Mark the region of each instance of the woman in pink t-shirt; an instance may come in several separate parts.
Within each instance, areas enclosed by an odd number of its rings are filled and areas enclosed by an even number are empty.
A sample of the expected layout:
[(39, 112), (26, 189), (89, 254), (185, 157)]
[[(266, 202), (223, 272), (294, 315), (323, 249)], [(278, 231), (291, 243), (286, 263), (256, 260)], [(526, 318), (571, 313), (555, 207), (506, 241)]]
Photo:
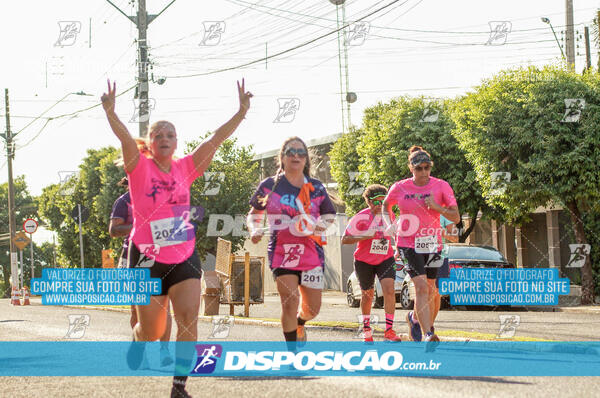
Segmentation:
[(350, 219), (342, 240), (342, 244), (352, 244), (357, 243), (357, 247), (354, 253), (354, 267), (362, 291), (361, 308), (365, 343), (373, 343), (372, 331), (370, 325), (370, 314), (374, 291), (375, 275), (379, 279), (383, 291), (386, 325), (384, 340), (390, 342), (397, 342), (402, 341), (393, 330), (393, 322), (395, 310), (395, 286), (396, 268), (393, 245), (389, 236), (384, 236), (385, 225), (382, 216), (382, 204), (387, 192), (387, 188), (378, 184), (372, 184), (365, 189), (363, 196), (368, 207), (362, 210)]
[(396, 182), (392, 185), (384, 202), (384, 211), (387, 215), (392, 214), (392, 206), (397, 205), (400, 214), (392, 229), (396, 229), (396, 239), (399, 255), (403, 258), (407, 270), (415, 286), (416, 293), (415, 304), (416, 320), (412, 311), (407, 314), (407, 321), (409, 325), (409, 335), (412, 340), (420, 341), (425, 333), (425, 341), (436, 342), (440, 340), (434, 332), (432, 316), (435, 303), (435, 282), (437, 271), (443, 262), (440, 254), (442, 246), (442, 229), (440, 225), (440, 214), (453, 222), (458, 223), (460, 218), (456, 200), (452, 189), (446, 181), (430, 176), (433, 163), (430, 155), (419, 146), (414, 146), (409, 149), (408, 165), (413, 177)]
[[(194, 208), (190, 208), (190, 186), (197, 177), (201, 176), (210, 163), (218, 147), (236, 130), (248, 111), (252, 94), (245, 91), (245, 81), (238, 85), (239, 111), (211, 136), (200, 144), (191, 154), (176, 160), (173, 156), (177, 146), (177, 134), (173, 124), (166, 121), (155, 122), (149, 129), (147, 149), (142, 152), (124, 124), (119, 119), (115, 112), (116, 85), (108, 83), (108, 91), (101, 99), (109, 124), (121, 143), (125, 170), (128, 176), (133, 214), (133, 228), (130, 235), (129, 258), (129, 267), (149, 267), (151, 277), (162, 279), (162, 294), (153, 297), (149, 305), (136, 307), (139, 322), (133, 328), (133, 342), (127, 356), (128, 365), (136, 370), (142, 361), (143, 344), (134, 343), (159, 339), (165, 329), (167, 302), (171, 301), (177, 326), (177, 341), (197, 341), (197, 322), (201, 293), (201, 274), (200, 263), (195, 248), (195, 232), (190, 220), (194, 218)], [(179, 352), (182, 345), (178, 345), (172, 394), (183, 397), (188, 396), (184, 388), (193, 352), (187, 350)]]

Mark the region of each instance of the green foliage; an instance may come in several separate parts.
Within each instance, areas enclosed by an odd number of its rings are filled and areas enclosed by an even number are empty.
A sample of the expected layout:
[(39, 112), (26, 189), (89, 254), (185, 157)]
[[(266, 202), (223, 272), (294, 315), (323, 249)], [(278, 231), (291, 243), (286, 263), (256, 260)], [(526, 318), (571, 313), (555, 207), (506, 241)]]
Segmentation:
[[(223, 173), (224, 177), (223, 182), (213, 177), (209, 182), (205, 178), (206, 174), (195, 181), (191, 188), (191, 205), (204, 207), (204, 216), (196, 231), (196, 247), (202, 259), (209, 253), (216, 254), (217, 237), (207, 237), (207, 228), (210, 215), (229, 215), (237, 220), (237, 228), (221, 238), (232, 241), (232, 252), (239, 250), (245, 241), (245, 236), (234, 236), (236, 230), (241, 231), (245, 222), (245, 217), (249, 209), (249, 199), (255, 190), (259, 175), (258, 163), (251, 161), (254, 155), (251, 147), (241, 147), (236, 145), (236, 139), (228, 139), (220, 146), (206, 172), (213, 173)], [(186, 144), (186, 153), (191, 153), (200, 142), (193, 141)], [(203, 193), (213, 189), (219, 192), (215, 195), (207, 195)]]
[[(573, 200), (582, 209), (597, 207), (600, 194), (597, 188), (600, 178), (597, 166), (600, 156), (600, 135), (597, 128), (600, 121), (600, 76), (591, 72), (582, 76), (570, 71), (552, 67), (541, 69), (531, 68), (505, 71), (486, 81), (473, 92), (456, 102), (450, 112), (457, 126), (453, 133), (476, 172), (476, 176), (489, 204), (502, 209), (506, 219), (518, 224), (527, 220), (527, 216), (537, 207), (547, 205), (551, 200), (564, 206)], [(565, 123), (561, 121), (565, 114), (565, 99), (582, 98), (587, 102), (579, 123)], [(497, 171), (511, 172), (511, 179), (502, 194), (490, 195), (491, 173)]]
[(337, 189), (340, 195), (340, 199), (344, 201), (346, 205), (346, 214), (351, 216), (365, 207), (365, 203), (361, 195), (362, 191), (358, 194), (351, 193), (358, 191), (358, 187), (367, 185), (368, 181), (360, 179), (365, 176), (359, 174), (360, 160), (356, 150), (358, 142), (364, 134), (362, 130), (353, 128), (346, 134), (341, 136), (333, 145), (331, 150), (328, 155), (330, 159), (330, 171), (332, 176), (337, 183)]
[[(25, 219), (31, 217), (36, 219), (37, 208), (35, 203), (28, 191), (24, 176), (18, 176), (14, 181), (14, 187), (15, 219), (16, 231), (22, 230), (22, 225)], [(10, 297), (10, 273), (9, 242), (7, 239), (0, 242), (0, 270), (2, 274), (3, 289), (0, 292), (0, 297)], [(5, 235), (9, 233), (8, 195), (8, 183), (0, 184), (0, 234)]]
[[(427, 101), (423, 98), (400, 97), (387, 103), (380, 103), (365, 110), (362, 129), (354, 131), (340, 138), (330, 153), (332, 173), (337, 182), (342, 199), (347, 203), (350, 215), (365, 207), (364, 200), (359, 196), (348, 197), (347, 193), (350, 186), (349, 171), (360, 171), (366, 185), (376, 183), (389, 187), (395, 182), (410, 176), (408, 165), (408, 149), (413, 145), (420, 145), (431, 154), (434, 161), (433, 176), (446, 180), (453, 187), (461, 213), (474, 217), (481, 208), (486, 215), (491, 212), (484, 202), (472, 168), (467, 162), (455, 139), (449, 132), (455, 127), (447, 112), (448, 101)], [(439, 112), (437, 121), (427, 122), (423, 119), (426, 109)]]
[[(469, 162), (473, 165), (487, 201), (503, 210), (506, 219), (517, 225), (528, 221), (530, 213), (539, 206), (547, 206), (553, 203), (561, 206), (570, 213), (573, 220), (585, 219), (585, 213), (596, 214), (600, 213), (600, 174), (597, 167), (600, 162), (600, 76), (592, 70), (580, 75), (568, 69), (548, 66), (541, 69), (533, 67), (505, 71), (484, 82), (472, 92), (456, 103), (452, 110), (452, 116), (456, 124), (455, 135)], [(587, 243), (590, 239), (596, 242), (600, 231), (598, 224), (591, 221), (582, 225), (573, 221), (574, 235), (578, 243)], [(582, 302), (588, 304), (593, 301), (594, 277), (591, 261), (586, 262), (581, 272), (582, 280)], [(495, 171), (511, 172), (511, 178), (504, 191), (496, 195), (490, 195), (491, 174)], [(578, 121), (569, 123), (565, 120), (567, 100), (580, 99), (586, 101)], [(592, 254), (592, 261), (598, 258), (597, 247)]]
[(45, 187), (38, 200), (41, 216), (51, 230), (56, 231), (58, 236), (59, 249), (57, 255), (57, 260), (60, 266), (75, 267), (80, 266), (79, 231), (78, 225), (70, 215), (72, 210), (78, 203), (88, 208), (91, 216), (82, 224), (85, 267), (101, 267), (101, 250), (111, 248), (115, 249), (115, 258), (120, 254), (121, 239), (111, 239), (108, 232), (109, 219), (113, 201), (125, 191), (115, 184), (125, 175), (124, 171), (113, 164), (119, 152), (115, 147), (108, 147), (97, 150), (93, 149), (88, 150), (88, 155), (79, 167), (80, 171), (79, 178), (73, 178), (65, 184), (74, 188), (72, 194), (65, 194), (65, 187), (56, 184)]
[(600, 213), (591, 211), (583, 214), (582, 218), (584, 223), (584, 228), (586, 237), (591, 247), (590, 258), (592, 266), (594, 278), (593, 286), (594, 286), (596, 296), (600, 295)]

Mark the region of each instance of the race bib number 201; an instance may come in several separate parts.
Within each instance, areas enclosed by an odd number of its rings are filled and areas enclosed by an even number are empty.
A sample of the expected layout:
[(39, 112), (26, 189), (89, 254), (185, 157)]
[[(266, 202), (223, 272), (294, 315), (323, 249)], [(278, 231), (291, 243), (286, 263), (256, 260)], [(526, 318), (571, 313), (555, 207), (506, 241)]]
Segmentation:
[(301, 274), (301, 282), (300, 280), (301, 285), (305, 286), (309, 288), (318, 289), (322, 290), (324, 287), (324, 275), (322, 267), (319, 266), (307, 271), (303, 271)]

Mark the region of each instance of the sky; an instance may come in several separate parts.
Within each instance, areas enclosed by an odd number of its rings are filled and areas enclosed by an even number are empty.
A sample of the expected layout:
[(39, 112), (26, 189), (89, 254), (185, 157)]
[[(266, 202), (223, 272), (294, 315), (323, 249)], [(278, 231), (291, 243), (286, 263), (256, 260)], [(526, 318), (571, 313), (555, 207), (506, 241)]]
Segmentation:
[[(180, 144), (176, 155), (182, 155), (185, 143), (219, 127), (238, 111), (236, 80), (245, 78), (246, 88), (254, 94), (249, 113), (234, 135), (240, 145), (253, 145), (256, 153), (277, 149), (287, 137), (296, 135), (308, 140), (342, 132), (342, 121), (340, 75), (336, 7), (327, 0), (292, 2), (285, 0), (225, 0), (203, 1), (177, 0), (148, 27), (148, 43), (154, 81), (163, 78), (165, 84), (150, 83), (151, 120), (167, 119), (175, 124)], [(76, 170), (89, 149), (119, 145), (98, 103), (109, 79), (116, 81), (118, 94), (136, 85), (137, 31), (133, 23), (105, 0), (59, 0), (50, 2), (25, 0), (5, 3), (0, 21), (4, 62), (0, 63), (0, 87), (9, 89), (11, 126), (17, 144), (13, 176), (24, 175), (31, 193), (38, 196), (45, 186), (60, 182), (60, 174)], [(347, 0), (344, 19), (349, 24), (369, 14), (361, 28), (354, 24), (347, 49), (349, 90), (358, 95), (351, 107), (351, 123), (360, 127), (364, 109), (401, 95), (435, 98), (460, 96), (502, 69), (559, 62), (561, 52), (549, 26), (541, 21), (541, 17), (549, 18), (559, 42), (564, 45), (565, 0), (505, 0), (501, 2), (469, 0)], [(600, 4), (597, 0), (574, 0), (574, 19), (577, 41), (576, 70), (581, 70), (585, 65), (583, 27), (590, 26)], [(132, 89), (117, 99), (116, 112), (133, 134), (138, 136)], [(111, 1), (128, 15), (134, 15), (137, 1), (115, 0)], [(159, 13), (171, 0), (146, 0), (149, 14)], [(4, 145), (0, 159), (0, 184), (8, 180)], [(296, 104), (296, 112), (282, 116), (280, 104)], [(42, 229), (33, 236), (35, 242), (47, 241), (51, 235)], [(500, 24), (508, 33), (504, 37), (492, 36), (490, 30)], [(60, 36), (65, 24), (75, 29), (75, 37)], [(5, 132), (5, 103), (0, 101), (1, 125)], [(592, 63), (597, 64), (597, 49), (592, 50)], [(218, 33), (212, 37), (206, 33), (212, 28)]]

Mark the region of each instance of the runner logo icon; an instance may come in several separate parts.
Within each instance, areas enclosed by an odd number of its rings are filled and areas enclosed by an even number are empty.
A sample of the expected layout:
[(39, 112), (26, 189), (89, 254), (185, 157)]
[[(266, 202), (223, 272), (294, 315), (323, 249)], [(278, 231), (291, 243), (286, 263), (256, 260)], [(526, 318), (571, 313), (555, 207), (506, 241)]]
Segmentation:
[(196, 364), (194, 368), (191, 372), (191, 374), (206, 374), (213, 373), (215, 370), (218, 358), (221, 358), (223, 350), (221, 345), (217, 344), (199, 344), (195, 346), (198, 356)]
[(304, 254), (304, 250), (305, 248), (303, 244), (283, 244), (284, 253), (284, 257), (282, 261), (281, 268), (292, 268), (298, 266), (302, 254)]

